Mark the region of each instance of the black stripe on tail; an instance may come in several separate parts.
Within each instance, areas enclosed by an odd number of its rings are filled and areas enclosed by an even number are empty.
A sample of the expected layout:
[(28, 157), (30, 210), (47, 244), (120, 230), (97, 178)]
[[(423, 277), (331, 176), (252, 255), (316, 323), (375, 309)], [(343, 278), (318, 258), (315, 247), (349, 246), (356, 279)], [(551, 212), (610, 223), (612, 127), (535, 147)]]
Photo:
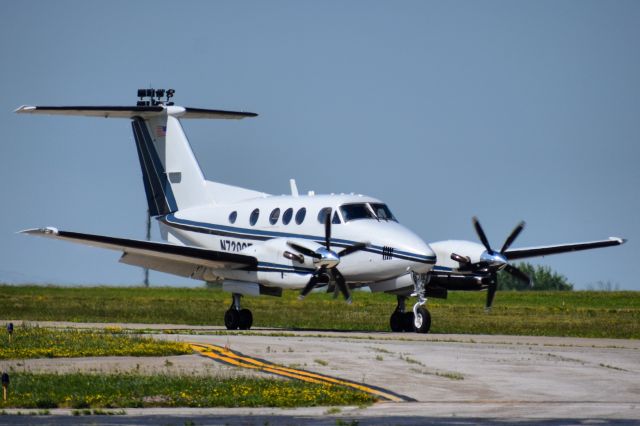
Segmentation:
[(172, 213), (178, 210), (177, 204), (165, 171), (145, 122), (142, 118), (135, 117), (132, 122), (132, 126), (138, 154), (143, 175), (143, 181), (149, 208), (149, 212), (151, 216), (160, 216)]

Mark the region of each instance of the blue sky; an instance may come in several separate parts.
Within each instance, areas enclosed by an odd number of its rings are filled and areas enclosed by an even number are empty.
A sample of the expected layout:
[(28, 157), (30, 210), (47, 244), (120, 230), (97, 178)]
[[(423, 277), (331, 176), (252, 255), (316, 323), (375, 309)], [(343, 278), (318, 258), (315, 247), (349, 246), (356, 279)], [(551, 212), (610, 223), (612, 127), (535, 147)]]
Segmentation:
[[(137, 238), (144, 238), (146, 203), (130, 125), (127, 121), (68, 117), (22, 116), (11, 113), (18, 105), (133, 104), (137, 87), (174, 87), (178, 104), (196, 107), (248, 110), (261, 114), (255, 119), (235, 122), (191, 121), (183, 124), (207, 178), (276, 194), (288, 192), (288, 178), (295, 177), (301, 190), (365, 193), (385, 200), (400, 220), (428, 241), (456, 238), (476, 240), (470, 217), (478, 215), (493, 245), (498, 248), (519, 219), (528, 225), (513, 247), (584, 241), (622, 235), (631, 241), (620, 247), (536, 259), (568, 277), (579, 289), (603, 280), (625, 289), (640, 290), (635, 268), (640, 238), (640, 48), (640, 3), (636, 1), (452, 1), (318, 1), (152, 2), (20, 1), (0, 5), (1, 89), (0, 193), (4, 202), (0, 232), (0, 281), (85, 284), (136, 284), (142, 282), (141, 270), (117, 263), (118, 253), (14, 234), (21, 229), (50, 225), (63, 229)], [(179, 284), (187, 281), (152, 273), (152, 284)]]

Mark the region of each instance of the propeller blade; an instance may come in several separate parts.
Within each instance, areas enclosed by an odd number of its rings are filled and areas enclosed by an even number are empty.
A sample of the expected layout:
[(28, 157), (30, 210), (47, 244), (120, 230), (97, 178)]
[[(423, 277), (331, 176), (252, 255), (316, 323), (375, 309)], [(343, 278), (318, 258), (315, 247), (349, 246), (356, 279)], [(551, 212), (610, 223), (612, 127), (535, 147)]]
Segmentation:
[(325, 246), (327, 250), (331, 250), (330, 246), (331, 232), (331, 209), (329, 209), (325, 217), (324, 226), (325, 224)]
[(314, 258), (319, 259), (321, 258), (321, 255), (312, 250), (300, 245), (293, 242), (287, 242), (287, 246), (288, 245), (295, 250), (303, 254)]
[(493, 302), (497, 288), (497, 275), (493, 274), (489, 283), (487, 291), (487, 296), (485, 308), (485, 311), (488, 312), (491, 310)]
[(507, 264), (504, 269), (505, 271), (509, 273), (516, 278), (526, 283), (530, 288), (534, 285), (530, 277), (519, 269), (515, 267), (508, 264)]
[(472, 219), (473, 224), (477, 234), (481, 241), (487, 252), (492, 253), (493, 251), (491, 248), (485, 233), (484, 232), (476, 216), (475, 218), (475, 215)]
[(501, 254), (505, 252), (506, 252), (511, 245), (523, 229), (525, 225), (525, 221), (521, 221), (513, 230), (507, 239), (506, 239), (500, 252)]
[(365, 248), (370, 244), (368, 243), (364, 243), (360, 242), (346, 248), (337, 253), (339, 257), (347, 256), (348, 255)]
[(317, 285), (318, 281), (318, 280), (315, 274), (310, 279), (307, 285), (302, 289), (298, 298), (300, 300), (304, 299), (305, 296), (312, 290)]
[(337, 285), (333, 285), (333, 298), (334, 300), (337, 299), (338, 295), (340, 291)]
[(352, 300), (349, 289), (343, 276), (336, 268), (332, 268), (331, 272), (336, 283), (337, 288), (342, 292), (344, 298), (348, 304), (352, 304)]

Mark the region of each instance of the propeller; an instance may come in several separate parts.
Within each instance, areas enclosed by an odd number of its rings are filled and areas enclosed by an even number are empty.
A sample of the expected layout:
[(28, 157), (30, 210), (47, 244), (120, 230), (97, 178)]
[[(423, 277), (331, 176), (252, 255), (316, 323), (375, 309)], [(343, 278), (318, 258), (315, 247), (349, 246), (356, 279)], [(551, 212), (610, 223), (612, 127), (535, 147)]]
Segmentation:
[(470, 258), (454, 253), (451, 254), (451, 259), (457, 261), (466, 268), (475, 272), (486, 272), (490, 273), (490, 279), (488, 284), (486, 305), (485, 309), (490, 310), (494, 299), (497, 288), (497, 271), (504, 270), (516, 278), (524, 282), (531, 287), (532, 283), (530, 277), (516, 267), (509, 264), (505, 254), (509, 248), (522, 231), (525, 225), (524, 220), (517, 224), (505, 241), (499, 252), (492, 249), (484, 231), (477, 217), (473, 217), (472, 221), (476, 232), (480, 240), (486, 251), (481, 254), (479, 263), (471, 263)]
[(300, 292), (299, 299), (303, 299), (310, 291), (320, 284), (324, 284), (335, 283), (336, 289), (342, 293), (347, 303), (351, 303), (352, 299), (344, 277), (337, 268), (341, 258), (348, 255), (363, 249), (369, 245), (366, 243), (357, 243), (353, 245), (336, 252), (331, 249), (331, 211), (329, 210), (325, 216), (324, 224), (325, 232), (324, 245), (314, 250), (291, 241), (287, 242), (287, 245), (299, 253), (297, 254), (286, 251), (283, 254), (285, 258), (298, 261), (301, 263), (304, 261), (303, 255), (311, 257), (317, 268), (307, 284)]

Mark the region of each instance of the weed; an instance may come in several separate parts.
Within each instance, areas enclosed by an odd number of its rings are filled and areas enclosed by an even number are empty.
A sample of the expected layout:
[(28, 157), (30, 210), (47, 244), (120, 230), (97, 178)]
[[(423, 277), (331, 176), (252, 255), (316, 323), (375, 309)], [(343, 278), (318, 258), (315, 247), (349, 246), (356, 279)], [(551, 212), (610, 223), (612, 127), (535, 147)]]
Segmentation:
[(382, 361), (385, 359), (380, 355), (376, 355), (375, 359), (378, 361)]
[(421, 362), (408, 356), (401, 354), (400, 353), (399, 359), (403, 360), (408, 363), (412, 364), (416, 364), (422, 366), (424, 366), (425, 365)]
[(620, 371), (626, 371), (624, 372), (630, 371), (619, 367), (612, 366), (607, 364), (600, 363), (599, 366), (606, 368), (607, 368)]
[(324, 360), (320, 359), (314, 359), (314, 362), (322, 366), (327, 366), (328, 364), (328, 362)]
[(434, 372), (422, 369), (414, 368), (410, 368), (410, 371), (420, 374), (429, 375), (433, 375), (453, 380), (464, 380), (464, 376), (460, 373), (454, 372), (450, 372), (436, 371)]
[(354, 419), (349, 421), (347, 421), (340, 419), (336, 419), (336, 426), (357, 426), (359, 425), (359, 421)]
[(367, 347), (377, 352), (389, 354), (390, 354), (394, 353), (384, 348), (380, 347)]
[(462, 374), (455, 372), (436, 372), (435, 375), (441, 377), (447, 378), (453, 380), (464, 380), (464, 376)]
[(334, 415), (339, 413), (343, 410), (341, 408), (337, 407), (332, 407), (327, 410), (326, 410), (324, 414), (327, 415)]

